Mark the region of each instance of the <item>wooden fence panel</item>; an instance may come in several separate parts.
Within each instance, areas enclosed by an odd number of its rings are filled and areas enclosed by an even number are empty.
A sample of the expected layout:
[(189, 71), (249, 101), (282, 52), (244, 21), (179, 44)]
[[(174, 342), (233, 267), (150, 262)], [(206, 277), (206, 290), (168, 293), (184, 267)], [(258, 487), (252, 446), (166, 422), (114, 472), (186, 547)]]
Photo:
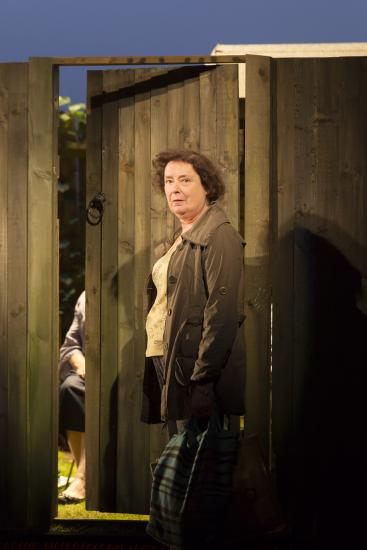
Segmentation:
[[(367, 356), (364, 340), (367, 327), (366, 290), (367, 256), (367, 112), (367, 58), (277, 60), (277, 120), (276, 124), (277, 144), (276, 210), (273, 289), (274, 311), (273, 368), (273, 432), (277, 469), (284, 502), (294, 525), (302, 532), (325, 534), (338, 525), (338, 536), (357, 536), (362, 519), (358, 503), (358, 487), (363, 476), (366, 439), (363, 407)], [(347, 483), (337, 483), (342, 471), (349, 471)]]
[[(7, 419), (8, 401), (8, 371), (7, 367), (8, 347), (8, 335), (7, 318), (8, 302), (6, 289), (8, 277), (7, 260), (8, 238), (7, 215), (8, 193), (8, 180), (7, 176), (8, 170), (8, 79), (8, 65), (0, 64), (0, 285), (1, 289), (0, 296), (0, 439), (1, 443), (0, 448), (0, 486), (2, 489), (0, 492), (0, 502), (2, 510), (9, 510), (6, 505), (7, 495), (9, 492), (7, 470), (7, 451), (8, 429)], [(5, 526), (9, 520), (7, 513), (3, 518)]]
[(26, 63), (0, 65), (0, 191), (1, 195), (0, 230), (1, 325), (0, 354), (1, 421), (0, 428), (1, 508), (3, 512), (0, 522), (0, 529), (46, 528), (56, 513), (57, 469), (57, 359), (58, 355), (57, 298), (57, 220), (55, 139), (58, 96), (57, 72), (53, 70), (49, 60), (39, 60)]
[[(57, 457), (57, 433), (55, 433), (57, 409), (56, 391), (57, 383), (58, 342), (56, 338), (58, 309), (55, 303), (55, 261), (57, 246), (57, 198), (56, 161), (54, 144), (56, 139), (55, 110), (58, 103), (57, 72), (49, 59), (32, 59), (29, 64), (28, 127), (29, 150), (28, 161), (28, 370), (28, 391), (30, 422), (29, 458), (30, 463), (28, 504), (30, 524), (39, 525), (40, 521), (49, 522), (44, 513), (56, 501)], [(44, 443), (51, 440), (51, 444)]]

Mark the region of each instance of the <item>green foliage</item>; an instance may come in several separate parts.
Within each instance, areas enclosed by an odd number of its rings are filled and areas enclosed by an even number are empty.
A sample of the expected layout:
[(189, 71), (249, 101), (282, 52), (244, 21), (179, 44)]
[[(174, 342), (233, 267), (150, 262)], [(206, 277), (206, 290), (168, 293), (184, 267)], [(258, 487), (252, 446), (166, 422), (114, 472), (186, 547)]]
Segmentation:
[(70, 104), (71, 100), (71, 97), (59, 96), (59, 108), (64, 106)]
[(60, 146), (72, 147), (72, 143), (82, 143), (85, 147), (86, 125), (86, 107), (84, 103), (70, 104), (70, 98), (60, 96), (59, 100), (60, 114), (60, 137), (63, 142)]
[(77, 299), (84, 287), (85, 230), (85, 175), (86, 153), (86, 108), (84, 103), (72, 104), (69, 97), (59, 97), (59, 140), (60, 174), (58, 185), (59, 197), (59, 207), (58, 211), (60, 226), (60, 345), (72, 320), (74, 307)]

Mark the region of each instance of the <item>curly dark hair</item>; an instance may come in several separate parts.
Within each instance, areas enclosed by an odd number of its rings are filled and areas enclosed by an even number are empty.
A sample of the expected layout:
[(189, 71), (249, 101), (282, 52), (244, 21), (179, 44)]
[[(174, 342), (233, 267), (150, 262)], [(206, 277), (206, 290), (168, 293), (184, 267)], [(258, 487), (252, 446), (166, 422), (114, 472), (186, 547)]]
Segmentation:
[(225, 185), (219, 170), (209, 158), (198, 152), (189, 150), (167, 150), (157, 154), (153, 161), (154, 172), (153, 184), (164, 194), (164, 173), (166, 165), (171, 161), (182, 161), (191, 164), (195, 171), (199, 175), (203, 186), (207, 193), (207, 198), (209, 203), (213, 203), (224, 195), (225, 189)]

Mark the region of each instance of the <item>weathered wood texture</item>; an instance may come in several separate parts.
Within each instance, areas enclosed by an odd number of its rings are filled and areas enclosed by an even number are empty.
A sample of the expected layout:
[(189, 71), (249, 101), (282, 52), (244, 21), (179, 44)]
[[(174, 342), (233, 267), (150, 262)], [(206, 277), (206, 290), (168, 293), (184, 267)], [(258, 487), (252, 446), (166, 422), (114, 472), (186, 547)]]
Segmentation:
[(1, 276), (1, 358), (0, 362), (1, 374), (1, 430), (0, 435), (2, 482), (0, 499), (3, 500), (1, 508), (4, 512), (2, 528), (26, 525), (28, 512), (26, 499), (28, 480), (27, 472), (28, 464), (27, 456), (28, 444), (27, 422), (28, 418), (27, 403), (27, 203), (27, 112), (28, 90), (28, 64), (0, 65), (1, 105), (0, 149), (1, 179), (0, 183), (1, 193)]
[(107, 66), (118, 65), (176, 65), (203, 64), (226, 63), (230, 64), (245, 63), (245, 56), (237, 55), (224, 55), (222, 56), (136, 56), (113, 56), (105, 57), (53, 57), (52, 61), (54, 65), (78, 66), (90, 66), (94, 65), (98, 66), (109, 65)]
[(238, 65), (219, 66), (216, 71), (217, 80), (216, 87), (216, 126), (217, 156), (216, 160), (224, 176), (226, 185), (226, 193), (223, 200), (223, 205), (233, 226), (239, 229), (239, 214), (240, 200), (239, 177), (239, 111), (238, 88)]
[(56, 141), (54, 139), (56, 109), (53, 102), (56, 83), (51, 64), (43, 63), (30, 66), (22, 63), (0, 65), (0, 244), (0, 313), (1, 319), (0, 358), (1, 417), (0, 426), (0, 497), (2, 514), (0, 529), (22, 529), (48, 525), (56, 511), (57, 447), (57, 279), (56, 186), (53, 172)]
[[(338, 524), (338, 533), (352, 533), (359, 523), (358, 488), (363, 475), (366, 436), (365, 419), (366, 355), (365, 336), (366, 332), (367, 214), (367, 58), (362, 58), (341, 59), (277, 60), (276, 96), (277, 104), (276, 140), (277, 145), (273, 227), (275, 240), (273, 270), (274, 333), (273, 346), (273, 439), (280, 484), (285, 502), (294, 524), (304, 531), (325, 530)], [(341, 471), (348, 472), (348, 483), (336, 483)]]
[(245, 252), (245, 313), (247, 317), (245, 323), (247, 380), (246, 401), (246, 428), (249, 433), (258, 433), (264, 451), (269, 458), (270, 448), (270, 352), (271, 336), (270, 317), (271, 311), (270, 268), (270, 207), (271, 163), (272, 95), (271, 91), (272, 75), (272, 62), (270, 58), (258, 56), (247, 56), (246, 110), (245, 151), (245, 164), (244, 229), (246, 243)]
[[(152, 157), (165, 148), (201, 148), (201, 138), (206, 153), (215, 160), (228, 158), (231, 182), (238, 182), (238, 93), (234, 94), (238, 67), (229, 65), (210, 70), (210, 78), (201, 69), (178, 82), (153, 79), (158, 76), (173, 73), (162, 69), (142, 69), (94, 73), (90, 76), (89, 97), (101, 96), (101, 87), (92, 89), (92, 78), (98, 78), (104, 92), (119, 91), (106, 105), (90, 108), (90, 121), (98, 120), (101, 143), (92, 137), (88, 143), (87, 166), (100, 162), (99, 171), (102, 175), (99, 188), (95, 179), (87, 182), (89, 198), (102, 188), (106, 195), (106, 207), (102, 225), (88, 228), (89, 242), (95, 239), (93, 232), (101, 234), (101, 251), (95, 250), (95, 259), (88, 252), (86, 269), (87, 291), (101, 285), (101, 327), (96, 317), (92, 321), (96, 334), (101, 333), (101, 341), (92, 344), (101, 348), (99, 353), (95, 347), (93, 356), (87, 351), (88, 387), (95, 397), (93, 405), (87, 396), (87, 418), (99, 416), (100, 446), (98, 455), (90, 444), (88, 448), (88, 488), (93, 482), (99, 484), (99, 493), (89, 493), (87, 507), (147, 514), (151, 481), (149, 463), (159, 456), (166, 439), (159, 426), (149, 427), (140, 423), (141, 393), (144, 364), (145, 334), (144, 289), (158, 244), (172, 237), (175, 221), (167, 209), (165, 199), (151, 185)], [(228, 206), (230, 212), (235, 212), (239, 203), (239, 190), (232, 183)], [(96, 309), (97, 295), (90, 290), (87, 295), (88, 311)], [(213, 117), (208, 128), (203, 128), (199, 122), (209, 120), (208, 106), (213, 105)], [(226, 127), (226, 141), (222, 144), (215, 135)], [(137, 90), (135, 95), (121, 93), (134, 84)], [(87, 422), (87, 439), (94, 437), (88, 431)], [(150, 85), (139, 88), (144, 81)], [(216, 116), (217, 111), (221, 113), (219, 121)]]
[(27, 127), (28, 71), (27, 64), (0, 65), (1, 106), (0, 147), (1, 179), (0, 183), (1, 195), (1, 234), (0, 238), (1, 270), (1, 335), (0, 364), (1, 410), (0, 445), (2, 478), (1, 483), (1, 508), (4, 512), (2, 527), (24, 525), (27, 521), (27, 503), (24, 497), (24, 490), (27, 486), (27, 448), (28, 444), (27, 423), (27, 382), (26, 367), (27, 345), (27, 194)]
[(57, 322), (58, 307), (55, 302), (57, 278), (55, 270), (55, 259), (58, 246), (57, 237), (57, 190), (55, 144), (57, 128), (55, 115), (58, 99), (57, 73), (49, 59), (30, 61), (29, 66), (28, 121), (28, 257), (27, 265), (28, 289), (27, 303), (28, 311), (28, 338), (27, 351), (28, 373), (29, 439), (29, 490), (28, 495), (29, 524), (39, 526), (41, 522), (47, 523), (52, 517), (51, 511), (56, 499), (57, 459), (57, 401), (56, 397), (58, 349)]
[[(7, 266), (8, 232), (8, 218), (7, 214), (8, 192), (8, 102), (8, 66), (3, 63), (0, 67), (0, 283), (1, 287), (0, 298), (0, 439), (1, 443), (0, 450), (0, 499), (1, 509), (7, 510), (6, 502), (9, 489), (7, 482), (8, 481), (7, 470), (7, 452), (8, 430), (7, 420), (8, 412), (8, 370), (7, 366), (8, 350), (8, 325), (7, 321), (8, 317), (7, 313), (8, 307), (7, 290), (8, 270)], [(8, 517), (3, 516), (5, 525), (9, 520)]]
[[(85, 342), (86, 358), (86, 448), (87, 462), (86, 505), (88, 509), (97, 509), (101, 491), (101, 485), (99, 468), (101, 452), (100, 437), (100, 391), (101, 331), (100, 327), (101, 309), (101, 225), (93, 226), (86, 224), (86, 231), (86, 318)], [(87, 124), (87, 147), (88, 153), (87, 168), (86, 204), (102, 189), (102, 157), (101, 153), (102, 143), (102, 107), (97, 107), (92, 110), (88, 103)], [(94, 71), (88, 74), (87, 92), (88, 98), (103, 92), (103, 81), (101, 72)]]

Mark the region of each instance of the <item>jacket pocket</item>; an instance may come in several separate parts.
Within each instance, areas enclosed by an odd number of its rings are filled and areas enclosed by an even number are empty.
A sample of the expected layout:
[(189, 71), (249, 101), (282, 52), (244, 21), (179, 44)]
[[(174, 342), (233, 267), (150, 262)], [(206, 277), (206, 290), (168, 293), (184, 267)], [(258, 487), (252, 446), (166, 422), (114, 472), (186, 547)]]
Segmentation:
[(180, 353), (183, 357), (196, 358), (198, 353), (199, 346), (202, 336), (202, 325), (203, 319), (200, 317), (193, 317), (188, 319), (183, 329), (180, 339)]
[(179, 385), (184, 386), (189, 385), (191, 376), (194, 368), (195, 363), (195, 359), (181, 356), (177, 356), (175, 360), (175, 378)]

